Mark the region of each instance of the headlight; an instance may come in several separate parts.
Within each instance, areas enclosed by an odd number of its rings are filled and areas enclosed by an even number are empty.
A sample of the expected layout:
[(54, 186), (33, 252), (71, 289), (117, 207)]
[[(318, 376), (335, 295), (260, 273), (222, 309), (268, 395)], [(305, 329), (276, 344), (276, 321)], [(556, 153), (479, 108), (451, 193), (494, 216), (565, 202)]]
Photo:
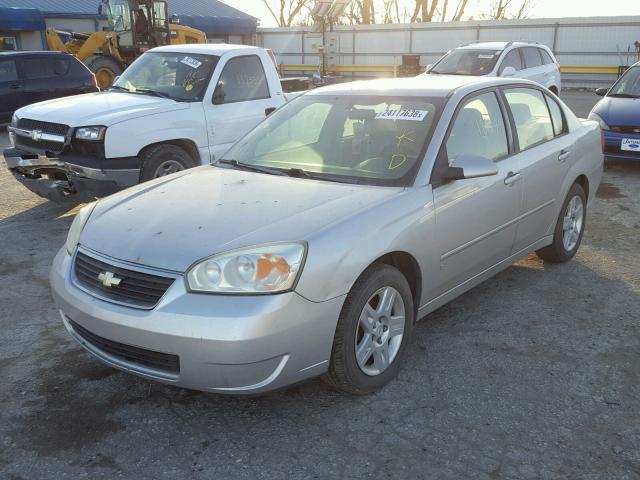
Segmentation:
[(588, 119), (596, 121), (600, 126), (601, 129), (606, 130), (610, 130), (610, 128), (606, 122), (597, 114), (593, 112), (589, 114)]
[(104, 139), (104, 135), (106, 131), (106, 127), (100, 126), (90, 126), (86, 127), (80, 127), (76, 129), (75, 136), (78, 139), (90, 141), (100, 141)]
[(212, 256), (197, 263), (190, 269), (187, 275), (187, 283), (190, 291), (213, 293), (240, 294), (272, 293), (286, 291), (292, 289), (303, 265), (306, 251), (306, 244), (297, 242), (268, 244), (245, 248)]
[(66, 242), (66, 248), (68, 253), (72, 255), (77, 245), (78, 245), (81, 233), (86, 223), (97, 203), (98, 202), (93, 202), (82, 207), (74, 219), (69, 230)]

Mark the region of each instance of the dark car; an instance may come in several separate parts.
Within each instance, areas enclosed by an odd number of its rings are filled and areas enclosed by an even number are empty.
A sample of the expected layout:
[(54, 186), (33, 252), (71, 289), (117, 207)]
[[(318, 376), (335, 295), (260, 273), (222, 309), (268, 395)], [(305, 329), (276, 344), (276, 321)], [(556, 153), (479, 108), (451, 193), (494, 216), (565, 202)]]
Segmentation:
[(640, 63), (636, 63), (628, 69), (622, 77), (609, 89), (598, 89), (596, 93), (605, 97), (594, 106), (589, 116), (590, 119), (598, 121), (604, 134), (604, 152), (606, 157), (625, 160), (640, 160)]
[(98, 91), (94, 75), (85, 65), (72, 55), (59, 52), (0, 52), (0, 123), (9, 123), (14, 111), (26, 105), (42, 101), (66, 96)]

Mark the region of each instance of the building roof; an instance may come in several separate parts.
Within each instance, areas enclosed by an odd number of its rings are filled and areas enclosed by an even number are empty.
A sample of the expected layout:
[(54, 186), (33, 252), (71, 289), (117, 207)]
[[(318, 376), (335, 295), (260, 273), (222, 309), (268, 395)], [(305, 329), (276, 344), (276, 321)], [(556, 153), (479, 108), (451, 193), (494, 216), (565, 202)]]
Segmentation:
[[(257, 25), (257, 19), (218, 0), (168, 0), (169, 14), (179, 18), (181, 24), (200, 29), (207, 33), (236, 34), (246, 34), (255, 33)], [(99, 0), (0, 0), (0, 7), (13, 7), (19, 3), (21, 9), (37, 9), (46, 17), (98, 17), (98, 10)]]

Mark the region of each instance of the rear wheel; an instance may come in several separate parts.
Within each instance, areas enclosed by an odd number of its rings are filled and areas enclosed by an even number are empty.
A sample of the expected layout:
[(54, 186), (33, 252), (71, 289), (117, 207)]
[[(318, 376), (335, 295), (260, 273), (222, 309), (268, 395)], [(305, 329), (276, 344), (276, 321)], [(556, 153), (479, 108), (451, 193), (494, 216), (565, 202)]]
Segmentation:
[(413, 300), (409, 284), (400, 271), (388, 265), (376, 264), (371, 267), (357, 280), (347, 298), (341, 312), (335, 334), (329, 370), (323, 379), (332, 386), (348, 393), (357, 394), (368, 394), (382, 387), (397, 376), (413, 329), (414, 319)]
[(546, 261), (555, 262), (565, 262), (570, 260), (576, 253), (580, 245), (584, 231), (586, 220), (586, 196), (584, 190), (579, 184), (575, 183), (571, 188), (566, 198), (557, 220), (552, 244), (536, 252), (538, 256)]
[(143, 182), (175, 173), (195, 166), (194, 159), (184, 150), (176, 145), (168, 144), (161, 144), (150, 147), (141, 154), (142, 168), (140, 178), (141, 182)]
[(95, 75), (97, 84), (100, 89), (106, 89), (112, 86), (116, 77), (122, 73), (122, 69), (119, 63), (112, 58), (99, 55), (95, 55), (88, 58), (85, 63), (88, 67)]

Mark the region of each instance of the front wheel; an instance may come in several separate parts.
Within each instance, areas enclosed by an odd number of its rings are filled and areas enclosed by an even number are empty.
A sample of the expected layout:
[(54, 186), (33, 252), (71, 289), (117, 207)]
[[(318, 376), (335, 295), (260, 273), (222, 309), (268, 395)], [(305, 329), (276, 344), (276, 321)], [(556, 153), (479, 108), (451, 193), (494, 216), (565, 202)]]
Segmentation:
[(175, 145), (167, 144), (161, 144), (149, 148), (141, 154), (142, 168), (139, 181), (143, 182), (147, 181), (181, 171), (196, 166), (193, 158), (183, 149)]
[(323, 379), (337, 389), (353, 394), (369, 394), (385, 385), (397, 375), (413, 329), (414, 321), (413, 300), (410, 287), (405, 277), (396, 268), (381, 264), (376, 264), (363, 273), (354, 285), (346, 300), (339, 318), (334, 339), (329, 370)]
[(546, 261), (555, 262), (567, 262), (575, 255), (580, 245), (585, 228), (586, 218), (586, 196), (584, 190), (579, 184), (575, 183), (571, 188), (566, 198), (557, 220), (552, 244), (536, 252), (539, 257)]

